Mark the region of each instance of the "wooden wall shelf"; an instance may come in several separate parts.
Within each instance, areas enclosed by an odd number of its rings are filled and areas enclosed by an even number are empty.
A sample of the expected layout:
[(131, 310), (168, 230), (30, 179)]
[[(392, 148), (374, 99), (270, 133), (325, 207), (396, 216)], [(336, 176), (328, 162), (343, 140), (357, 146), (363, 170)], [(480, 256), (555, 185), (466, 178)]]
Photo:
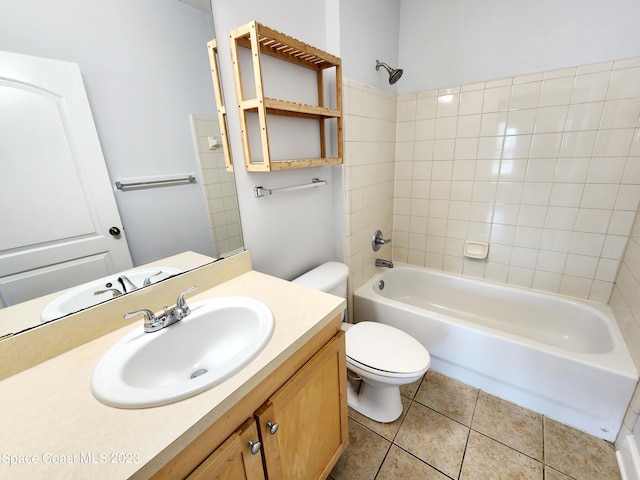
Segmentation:
[[(339, 58), (254, 21), (231, 31), (230, 36), (231, 49), (234, 71), (235, 87), (240, 119), (245, 165), (248, 171), (266, 171), (317, 166), (342, 163), (342, 143), (343, 139), (342, 126), (342, 85), (341, 62)], [(261, 57), (264, 54), (317, 72), (317, 104), (313, 105), (266, 97), (264, 93), (264, 88)], [(273, 159), (271, 153), (267, 120), (270, 115), (294, 117), (306, 120), (317, 121), (320, 141), (320, 150), (318, 157), (299, 159)], [(245, 99), (239, 56), (239, 46), (251, 50), (255, 96)], [(252, 155), (249, 137), (249, 129), (247, 114), (257, 114), (261, 155)], [(335, 70), (335, 99), (333, 108), (326, 106), (324, 95), (324, 72), (330, 69)], [(328, 129), (327, 121), (334, 121), (336, 126), (335, 150), (338, 156), (332, 157), (327, 156)]]
[(233, 166), (230, 149), (228, 135), (226, 106), (225, 108), (219, 72), (219, 66), (217, 44), (216, 40), (214, 39), (207, 43), (213, 84), (216, 100), (217, 111), (226, 165), (226, 170), (233, 173)]

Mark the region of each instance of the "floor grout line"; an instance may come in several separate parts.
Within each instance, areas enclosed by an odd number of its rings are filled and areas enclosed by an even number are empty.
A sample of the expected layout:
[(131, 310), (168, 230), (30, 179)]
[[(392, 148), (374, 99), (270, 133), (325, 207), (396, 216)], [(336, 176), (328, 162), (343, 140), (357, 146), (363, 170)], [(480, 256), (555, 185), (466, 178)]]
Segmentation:
[[(541, 475), (540, 480), (550, 478), (547, 472), (553, 472), (554, 478), (559, 474), (569, 479), (575, 480), (575, 478), (561, 469), (552, 466), (548, 464), (548, 440), (547, 436), (549, 425), (549, 419), (544, 415), (540, 415), (540, 420), (539, 427), (542, 429), (541, 442), (541, 460), (521, 450), (534, 451), (517, 442), (510, 442), (514, 445), (509, 444), (510, 438), (505, 437), (504, 433), (497, 430), (492, 433), (486, 433), (478, 429), (483, 427), (482, 423), (486, 423), (486, 416), (483, 421), (474, 427), (477, 415), (486, 415), (485, 410), (479, 411), (479, 401), (483, 391), (477, 388), (474, 396), (467, 397), (468, 405), (467, 415), (470, 409), (472, 414), (469, 416), (459, 415), (451, 409), (450, 414), (459, 416), (464, 419), (469, 418), (469, 426), (459, 420), (439, 411), (437, 403), (433, 406), (427, 405), (416, 399), (421, 388), (427, 381), (426, 375), (415, 388), (412, 394), (403, 394), (403, 405), (406, 401), (406, 408), (403, 408), (400, 421), (392, 428), (384, 429), (380, 429), (380, 433), (363, 423), (366, 419), (359, 420), (353, 417), (349, 416), (349, 420), (364, 428), (367, 432), (372, 433), (389, 443), (381, 459), (377, 457), (376, 462), (380, 462), (372, 478), (366, 480), (374, 480), (378, 478), (383, 470), (387, 461), (399, 461), (398, 453), (394, 453), (394, 457), (391, 457), (391, 451), (394, 446), (400, 451), (412, 458), (416, 461), (434, 470), (448, 479), (455, 480), (460, 480), (465, 465), (465, 461), (469, 460), (469, 450), (471, 439), (472, 431), (484, 438), (483, 442), (488, 440), (509, 450), (515, 455), (511, 458), (518, 458), (527, 459), (528, 465), (534, 465), (536, 473), (541, 470)], [(464, 446), (457, 473), (454, 477), (444, 472), (424, 459), (400, 446), (396, 442), (401, 431), (405, 425), (409, 416), (409, 411), (413, 408), (417, 408), (426, 409), (445, 418), (449, 421), (454, 422), (462, 427), (466, 428), (466, 437), (459, 437), (461, 441), (464, 438)], [(422, 400), (426, 402), (431, 402), (423, 396), (422, 394)], [(475, 458), (479, 453), (475, 449), (473, 455)], [(499, 440), (493, 436), (504, 439)], [(559, 434), (554, 433), (554, 438)], [(462, 429), (459, 434), (463, 434)], [(339, 476), (333, 478), (343, 478)], [(486, 405), (482, 408), (486, 409)], [(387, 469), (384, 470), (389, 473)]]

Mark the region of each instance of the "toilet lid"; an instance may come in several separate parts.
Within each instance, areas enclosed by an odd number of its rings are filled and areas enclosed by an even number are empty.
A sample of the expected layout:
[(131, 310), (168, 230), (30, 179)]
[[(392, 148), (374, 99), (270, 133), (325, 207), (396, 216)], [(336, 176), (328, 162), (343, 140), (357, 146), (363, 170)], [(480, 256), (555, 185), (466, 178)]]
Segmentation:
[(428, 352), (422, 344), (406, 333), (396, 328), (381, 323), (365, 321), (357, 323), (346, 331), (346, 344), (347, 356), (356, 362), (374, 369), (392, 373), (411, 373), (418, 372), (426, 368), (430, 362), (430, 357)]

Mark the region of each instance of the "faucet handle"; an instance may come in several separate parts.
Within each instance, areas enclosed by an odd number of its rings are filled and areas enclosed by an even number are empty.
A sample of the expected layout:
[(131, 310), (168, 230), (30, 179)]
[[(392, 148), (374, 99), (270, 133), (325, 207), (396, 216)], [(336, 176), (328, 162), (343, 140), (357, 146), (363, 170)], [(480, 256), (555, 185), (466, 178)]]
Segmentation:
[(176, 302), (176, 306), (182, 308), (188, 308), (188, 307), (185, 301), (184, 297), (186, 294), (196, 290), (198, 286), (193, 286), (181, 293), (178, 297)]
[(185, 300), (184, 296), (189, 293), (197, 289), (197, 286), (192, 286), (192, 287), (181, 293), (178, 297), (176, 301), (176, 305), (172, 311), (174, 316), (178, 321), (190, 314), (190, 309)]
[(152, 278), (161, 274), (163, 273), (165, 273), (161, 270), (145, 278), (143, 282), (143, 286), (150, 286), (151, 284), (151, 280)]
[(158, 321), (158, 320), (154, 313), (147, 309), (142, 309), (137, 311), (129, 312), (124, 314), (124, 319), (128, 319), (132, 318), (141, 313), (144, 315), (144, 324), (145, 328), (154, 326)]
[(384, 239), (381, 231), (377, 230), (374, 235), (373, 239), (372, 240), (372, 247), (374, 251), (378, 251), (382, 245), (383, 245), (387, 244), (391, 242), (391, 239)]

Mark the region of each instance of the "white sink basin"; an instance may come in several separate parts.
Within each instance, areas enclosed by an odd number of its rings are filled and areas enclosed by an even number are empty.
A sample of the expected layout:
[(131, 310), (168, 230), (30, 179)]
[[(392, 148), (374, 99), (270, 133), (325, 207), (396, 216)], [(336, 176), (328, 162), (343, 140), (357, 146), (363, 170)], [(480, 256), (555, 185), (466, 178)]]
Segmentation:
[[(107, 276), (79, 286), (65, 293), (58, 297), (46, 306), (41, 313), (41, 321), (44, 322), (58, 318), (98, 304), (114, 297), (109, 291), (95, 296), (95, 292), (105, 290), (109, 288), (115, 288), (121, 291), (124, 290), (118, 280), (121, 275), (124, 275), (132, 281), (136, 286), (141, 287), (145, 279), (153, 275), (151, 283), (155, 283), (159, 281), (183, 272), (182, 270), (171, 267), (151, 267), (125, 271)], [(161, 271), (162, 273), (158, 275), (153, 274)], [(106, 286), (111, 283), (111, 287)]]
[(222, 382), (236, 373), (253, 360), (264, 348), (270, 339), (274, 329), (274, 316), (266, 305), (254, 299), (245, 297), (223, 297), (189, 305), (191, 314), (179, 322), (154, 333), (144, 333), (142, 325), (117, 342), (101, 359), (94, 372), (92, 380), (92, 390), (95, 398), (108, 405), (124, 408), (139, 408), (163, 405), (184, 399), (204, 391)]

